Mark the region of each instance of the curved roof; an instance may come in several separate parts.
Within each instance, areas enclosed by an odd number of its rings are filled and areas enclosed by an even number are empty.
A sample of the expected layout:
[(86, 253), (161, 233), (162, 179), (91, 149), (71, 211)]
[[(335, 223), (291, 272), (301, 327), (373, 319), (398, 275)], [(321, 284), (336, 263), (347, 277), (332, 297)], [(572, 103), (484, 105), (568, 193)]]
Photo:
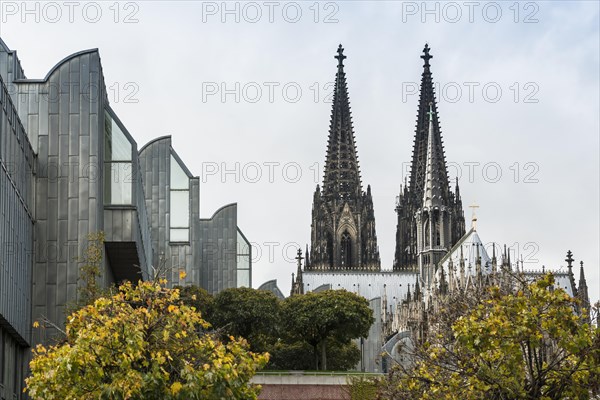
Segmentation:
[(223, 212), (226, 208), (231, 207), (237, 207), (237, 202), (233, 202), (235, 203), (230, 203), (223, 206), (216, 210), (210, 218), (200, 218), (200, 221), (209, 221), (215, 218), (219, 213)]
[(160, 141), (165, 140), (171, 140), (171, 135), (165, 135), (156, 138), (150, 141), (140, 148), (139, 152), (140, 154), (148, 147)]
[(276, 297), (280, 299), (284, 299), (285, 297), (277, 285), (277, 281), (278, 280), (274, 279), (266, 282), (259, 286), (258, 290), (267, 291), (273, 293)]
[(40, 82), (40, 83), (48, 81), (48, 80), (53, 73), (64, 64), (69, 61), (73, 59), (89, 53), (99, 52), (98, 48), (93, 48), (91, 49), (83, 50), (72, 54), (64, 58), (52, 67), (43, 79), (21, 79), (15, 80), (16, 83), (25, 82)]

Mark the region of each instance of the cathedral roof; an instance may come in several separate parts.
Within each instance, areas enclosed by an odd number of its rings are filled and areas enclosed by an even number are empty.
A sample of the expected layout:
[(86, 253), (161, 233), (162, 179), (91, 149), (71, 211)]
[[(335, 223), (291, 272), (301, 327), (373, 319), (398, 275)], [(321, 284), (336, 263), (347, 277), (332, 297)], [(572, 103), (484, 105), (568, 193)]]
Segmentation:
[(471, 228), (441, 260), (440, 263), (444, 269), (444, 273), (448, 276), (448, 268), (451, 260), (454, 268), (458, 270), (460, 269), (461, 253), (463, 258), (465, 267), (465, 274), (468, 276), (475, 275), (476, 271), (476, 265), (478, 253), (481, 258), (482, 274), (488, 274), (492, 272), (491, 260), (475, 228)]
[(344, 289), (350, 292), (356, 293), (369, 300), (380, 297), (385, 293), (387, 298), (387, 304), (392, 305), (400, 302), (405, 299), (410, 287), (410, 291), (414, 293), (414, 287), (418, 274), (415, 272), (394, 272), (390, 271), (380, 272), (352, 272), (348, 271), (330, 272), (304, 271), (303, 276), (304, 289), (305, 293), (314, 290), (323, 285), (331, 285), (330, 289)]

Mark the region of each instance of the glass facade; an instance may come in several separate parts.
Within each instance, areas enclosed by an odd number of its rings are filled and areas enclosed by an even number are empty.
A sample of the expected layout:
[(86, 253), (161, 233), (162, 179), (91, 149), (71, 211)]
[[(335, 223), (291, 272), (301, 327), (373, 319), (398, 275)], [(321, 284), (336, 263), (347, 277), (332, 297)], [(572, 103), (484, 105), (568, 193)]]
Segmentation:
[(251, 283), (250, 267), (251, 263), (250, 244), (238, 229), (237, 234), (237, 287), (250, 287)]
[(177, 159), (171, 153), (170, 160), (170, 242), (189, 242), (190, 212), (190, 200), (189, 177), (180, 165)]
[(132, 159), (132, 145), (128, 138), (122, 131), (109, 112), (105, 110), (104, 139), (104, 204), (109, 205), (128, 205), (132, 204), (132, 184), (133, 180)]

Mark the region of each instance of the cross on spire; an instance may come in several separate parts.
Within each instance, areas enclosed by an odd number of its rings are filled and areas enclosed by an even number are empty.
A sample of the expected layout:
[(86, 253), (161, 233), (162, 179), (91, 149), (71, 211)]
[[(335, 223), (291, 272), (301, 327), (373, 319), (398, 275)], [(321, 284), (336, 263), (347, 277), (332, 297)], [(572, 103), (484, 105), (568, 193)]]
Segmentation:
[(472, 226), (473, 230), (476, 230), (476, 224), (477, 220), (476, 213), (476, 209), (480, 207), (474, 203), (468, 207), (472, 209)]
[(426, 43), (424, 48), (423, 51), (424, 54), (420, 57), (425, 60), (425, 66), (429, 66), (429, 60), (434, 57), (433, 56), (429, 54), (430, 49), (427, 43)]
[(338, 47), (337, 53), (339, 53), (333, 58), (336, 58), (338, 61), (338, 67), (343, 67), (343, 60), (347, 58), (348, 57), (343, 54), (344, 49), (341, 44)]
[(303, 259), (305, 258), (303, 257), (302, 256), (302, 252), (301, 248), (298, 248), (297, 255), (296, 259), (298, 263), (299, 268), (300, 267)]
[(433, 114), (434, 116), (433, 108), (433, 104), (431, 101), (429, 104), (429, 111), (427, 113), (429, 116), (429, 120), (432, 121), (433, 121)]

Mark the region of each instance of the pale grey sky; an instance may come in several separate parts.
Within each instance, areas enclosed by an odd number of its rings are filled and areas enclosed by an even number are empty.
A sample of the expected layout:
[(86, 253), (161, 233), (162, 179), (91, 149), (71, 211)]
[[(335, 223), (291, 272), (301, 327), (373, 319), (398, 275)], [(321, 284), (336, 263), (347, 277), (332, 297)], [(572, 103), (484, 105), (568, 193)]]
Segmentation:
[(295, 243), (304, 247), (310, 238), (310, 219), (313, 191), (321, 179), (331, 107), (328, 101), (336, 71), (335, 49), (340, 42), (346, 48), (346, 70), (363, 182), (372, 186), (382, 266), (392, 268), (396, 221), (394, 202), (411, 156), (422, 61), (419, 57), (425, 42), (429, 42), (446, 153), (452, 179), (459, 174), (466, 219), (470, 220), (469, 204), (478, 203), (478, 230), (483, 241), (510, 245), (529, 268), (560, 268), (569, 248), (578, 262), (584, 260), (592, 302), (600, 298), (599, 213), (599, 108), (599, 2), (386, 2), (364, 1), (338, 2), (160, 2), (41, 2), (0, 1), (0, 35), (9, 47), (17, 50), (28, 78), (41, 78), (63, 57), (86, 48), (99, 48), (111, 104), (140, 146), (159, 135), (172, 134), (174, 147), (192, 172), (201, 177), (201, 216), (208, 217), (225, 203), (238, 202), (239, 225), (255, 246), (254, 287), (275, 277), (284, 293), (289, 293)]

